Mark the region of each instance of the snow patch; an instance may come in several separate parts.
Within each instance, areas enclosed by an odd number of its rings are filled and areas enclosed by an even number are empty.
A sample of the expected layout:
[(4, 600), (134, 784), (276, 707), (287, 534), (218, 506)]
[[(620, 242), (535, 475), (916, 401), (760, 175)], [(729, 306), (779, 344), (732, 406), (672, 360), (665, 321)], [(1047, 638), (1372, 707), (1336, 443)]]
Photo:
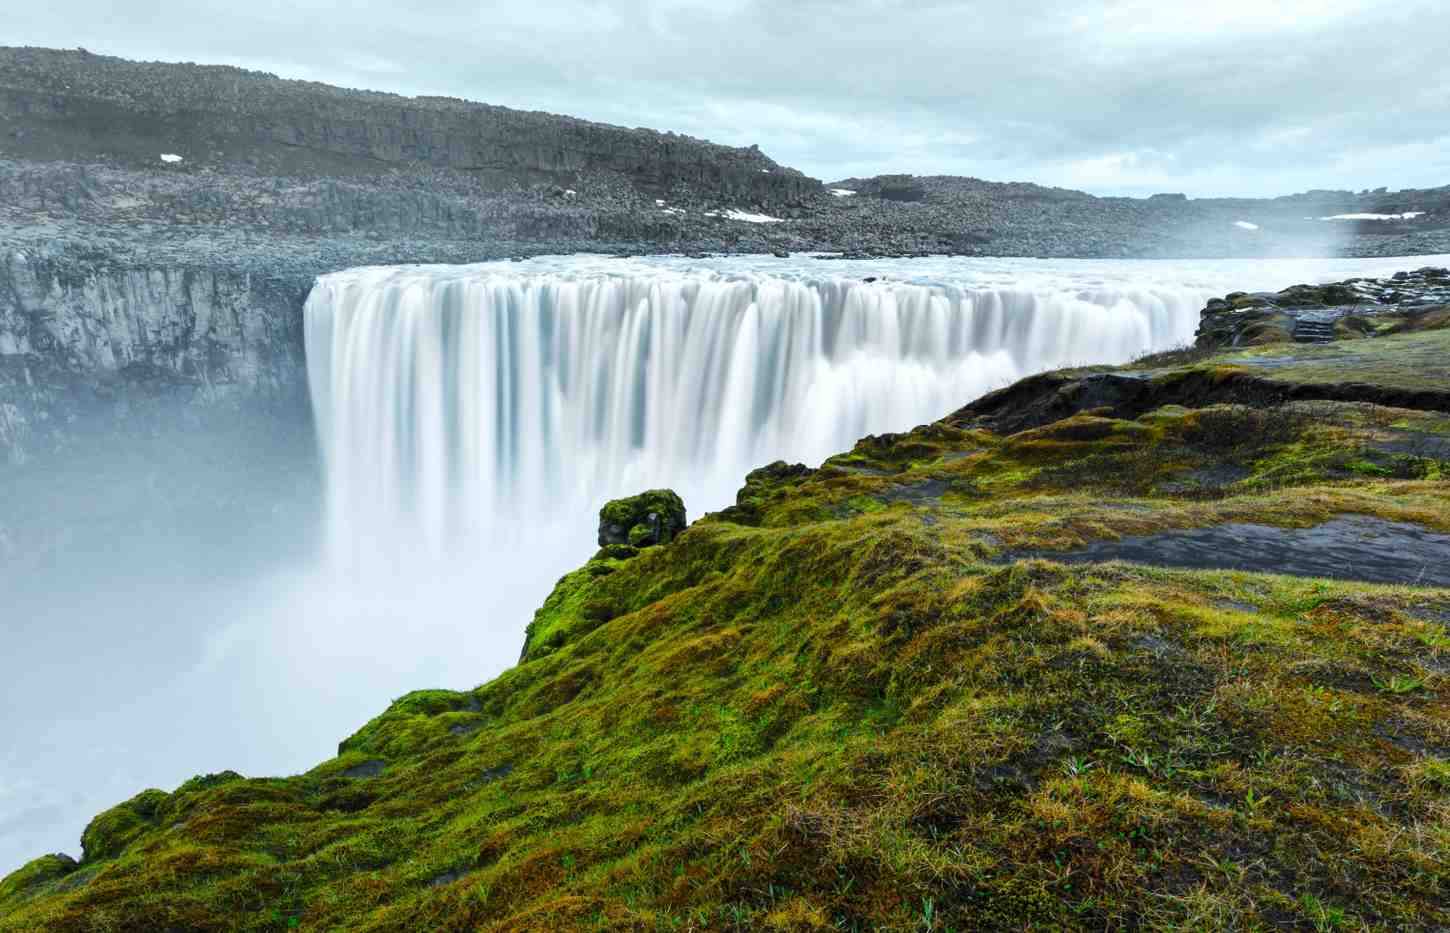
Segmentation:
[(836, 188), (838, 189), (829, 189), (830, 194), (838, 198), (855, 196), (857, 192), (850, 189)]
[(1246, 221), (1239, 220), (1234, 223), (1235, 226), (1241, 229), (1252, 231), (1256, 231), (1260, 229), (1259, 225)]
[(713, 217), (723, 217), (727, 219), (743, 222), (759, 224), (776, 223), (783, 222), (782, 218), (776, 218), (761, 214), (752, 213), (735, 209), (728, 209), (723, 212), (717, 211), (706, 211), (704, 216)]
[(661, 208), (665, 207), (666, 203), (665, 199), (655, 199), (656, 206)]
[(1414, 211), (1397, 214), (1355, 213), (1335, 215), (1327, 217), (1321, 217), (1320, 220), (1328, 221), (1345, 220), (1394, 220), (1411, 219), (1424, 215), (1425, 211)]
[(164, 153), (160, 155), (161, 161), (168, 164), (182, 163), (183, 157), (177, 154), (169, 153)]

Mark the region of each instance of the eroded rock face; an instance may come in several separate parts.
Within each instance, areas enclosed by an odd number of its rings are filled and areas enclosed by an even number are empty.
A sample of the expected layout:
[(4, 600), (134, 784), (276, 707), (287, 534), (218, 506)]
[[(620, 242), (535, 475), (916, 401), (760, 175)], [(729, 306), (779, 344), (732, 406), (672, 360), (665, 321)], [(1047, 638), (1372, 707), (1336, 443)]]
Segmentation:
[(225, 410), (255, 404), (283, 406), (301, 418), (306, 415), (305, 372), (301, 334), (302, 310), (311, 277), (282, 278), (181, 267), (88, 270), (71, 263), (55, 263), (34, 254), (15, 252), (0, 259), (0, 463), (22, 463), (34, 455), (64, 448), (69, 438), (95, 421), (106, 431), (158, 412)]
[(681, 498), (671, 490), (650, 490), (635, 496), (608, 502), (600, 511), (598, 542), (601, 548), (624, 545), (634, 548), (640, 548), (669, 542), (687, 526), (685, 506)]

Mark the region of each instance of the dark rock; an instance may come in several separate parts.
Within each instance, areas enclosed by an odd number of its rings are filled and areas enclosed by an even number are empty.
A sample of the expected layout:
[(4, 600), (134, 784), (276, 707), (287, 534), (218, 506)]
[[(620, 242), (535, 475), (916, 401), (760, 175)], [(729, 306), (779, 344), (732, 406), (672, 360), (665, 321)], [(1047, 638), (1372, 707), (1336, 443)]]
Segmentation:
[(609, 502), (600, 510), (598, 541), (601, 548), (624, 545), (635, 549), (669, 542), (687, 527), (686, 508), (679, 496), (670, 489), (650, 491), (634, 496)]
[(482, 783), (486, 784), (495, 782), (503, 779), (509, 776), (514, 770), (514, 766), (510, 763), (505, 763), (486, 770), (482, 773), (481, 778)]
[(1043, 558), (1071, 564), (1117, 561), (1182, 568), (1238, 570), (1416, 586), (1450, 587), (1450, 535), (1432, 532), (1414, 524), (1390, 522), (1367, 516), (1344, 516), (1307, 528), (1288, 528), (1242, 523), (1164, 532), (1148, 536), (1094, 541), (1072, 551), (1025, 551), (998, 555), (993, 561), (1007, 563), (1020, 559)]
[(386, 763), (381, 760), (370, 760), (347, 769), (340, 774), (344, 777), (354, 779), (370, 779), (383, 773)]
[(1401, 272), (1385, 280), (1358, 278), (1322, 285), (1295, 285), (1273, 294), (1231, 293), (1223, 298), (1210, 300), (1202, 311), (1195, 342), (1199, 347), (1212, 348), (1292, 341), (1308, 343), (1327, 342), (1347, 336), (1363, 336), (1377, 332), (1371, 318), (1387, 315), (1419, 316), (1450, 300), (1450, 271), (1426, 267), (1414, 272)]

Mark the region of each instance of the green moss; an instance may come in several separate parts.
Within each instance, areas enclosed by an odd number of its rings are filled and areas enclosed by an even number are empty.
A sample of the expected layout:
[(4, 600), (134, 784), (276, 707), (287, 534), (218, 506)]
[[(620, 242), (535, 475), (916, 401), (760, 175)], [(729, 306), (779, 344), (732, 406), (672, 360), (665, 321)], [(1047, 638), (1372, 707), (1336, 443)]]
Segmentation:
[(668, 489), (648, 491), (631, 497), (608, 502), (600, 509), (599, 542), (601, 547), (623, 544), (635, 547), (667, 543), (687, 526), (685, 505), (676, 493)]
[[(1253, 397), (1250, 405), (1165, 405), (1131, 416), (1077, 410), (1012, 436), (944, 424), (868, 439), (816, 469), (777, 463), (750, 474), (733, 507), (696, 523), (665, 546), (609, 545), (559, 582), (534, 617), (521, 665), (473, 691), (423, 690), (400, 698), (306, 774), (277, 779), (193, 778), (170, 796), (152, 790), (98, 817), (87, 831), (84, 885), (60, 862), (36, 862), (0, 883), (0, 929), (398, 930), (639, 929), (1266, 929), (1284, 926), (1401, 929), (1450, 925), (1444, 866), (1450, 857), (1449, 592), (1238, 572), (998, 561), (1010, 550), (1245, 521), (1304, 526), (1350, 512), (1450, 531), (1450, 487), (1435, 473), (1400, 469), (1395, 455), (1431, 463), (1450, 422), (1443, 414), (1339, 402), (1272, 404)], [(1229, 383), (1252, 367), (1235, 358), (1175, 359), (1161, 385)]]
[(62, 854), (50, 854), (33, 860), (0, 881), (0, 911), (18, 905), (21, 901), (46, 889), (54, 882), (66, 877), (79, 868), (74, 859)]

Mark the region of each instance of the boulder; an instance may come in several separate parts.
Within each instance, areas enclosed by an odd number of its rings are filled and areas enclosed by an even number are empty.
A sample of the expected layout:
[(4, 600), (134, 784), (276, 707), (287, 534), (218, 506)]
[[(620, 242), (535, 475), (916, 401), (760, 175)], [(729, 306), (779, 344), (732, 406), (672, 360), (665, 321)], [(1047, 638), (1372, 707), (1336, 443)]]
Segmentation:
[(649, 491), (630, 497), (611, 501), (601, 508), (598, 536), (598, 545), (602, 548), (618, 545), (640, 548), (667, 543), (687, 527), (686, 511), (682, 499), (671, 489)]

